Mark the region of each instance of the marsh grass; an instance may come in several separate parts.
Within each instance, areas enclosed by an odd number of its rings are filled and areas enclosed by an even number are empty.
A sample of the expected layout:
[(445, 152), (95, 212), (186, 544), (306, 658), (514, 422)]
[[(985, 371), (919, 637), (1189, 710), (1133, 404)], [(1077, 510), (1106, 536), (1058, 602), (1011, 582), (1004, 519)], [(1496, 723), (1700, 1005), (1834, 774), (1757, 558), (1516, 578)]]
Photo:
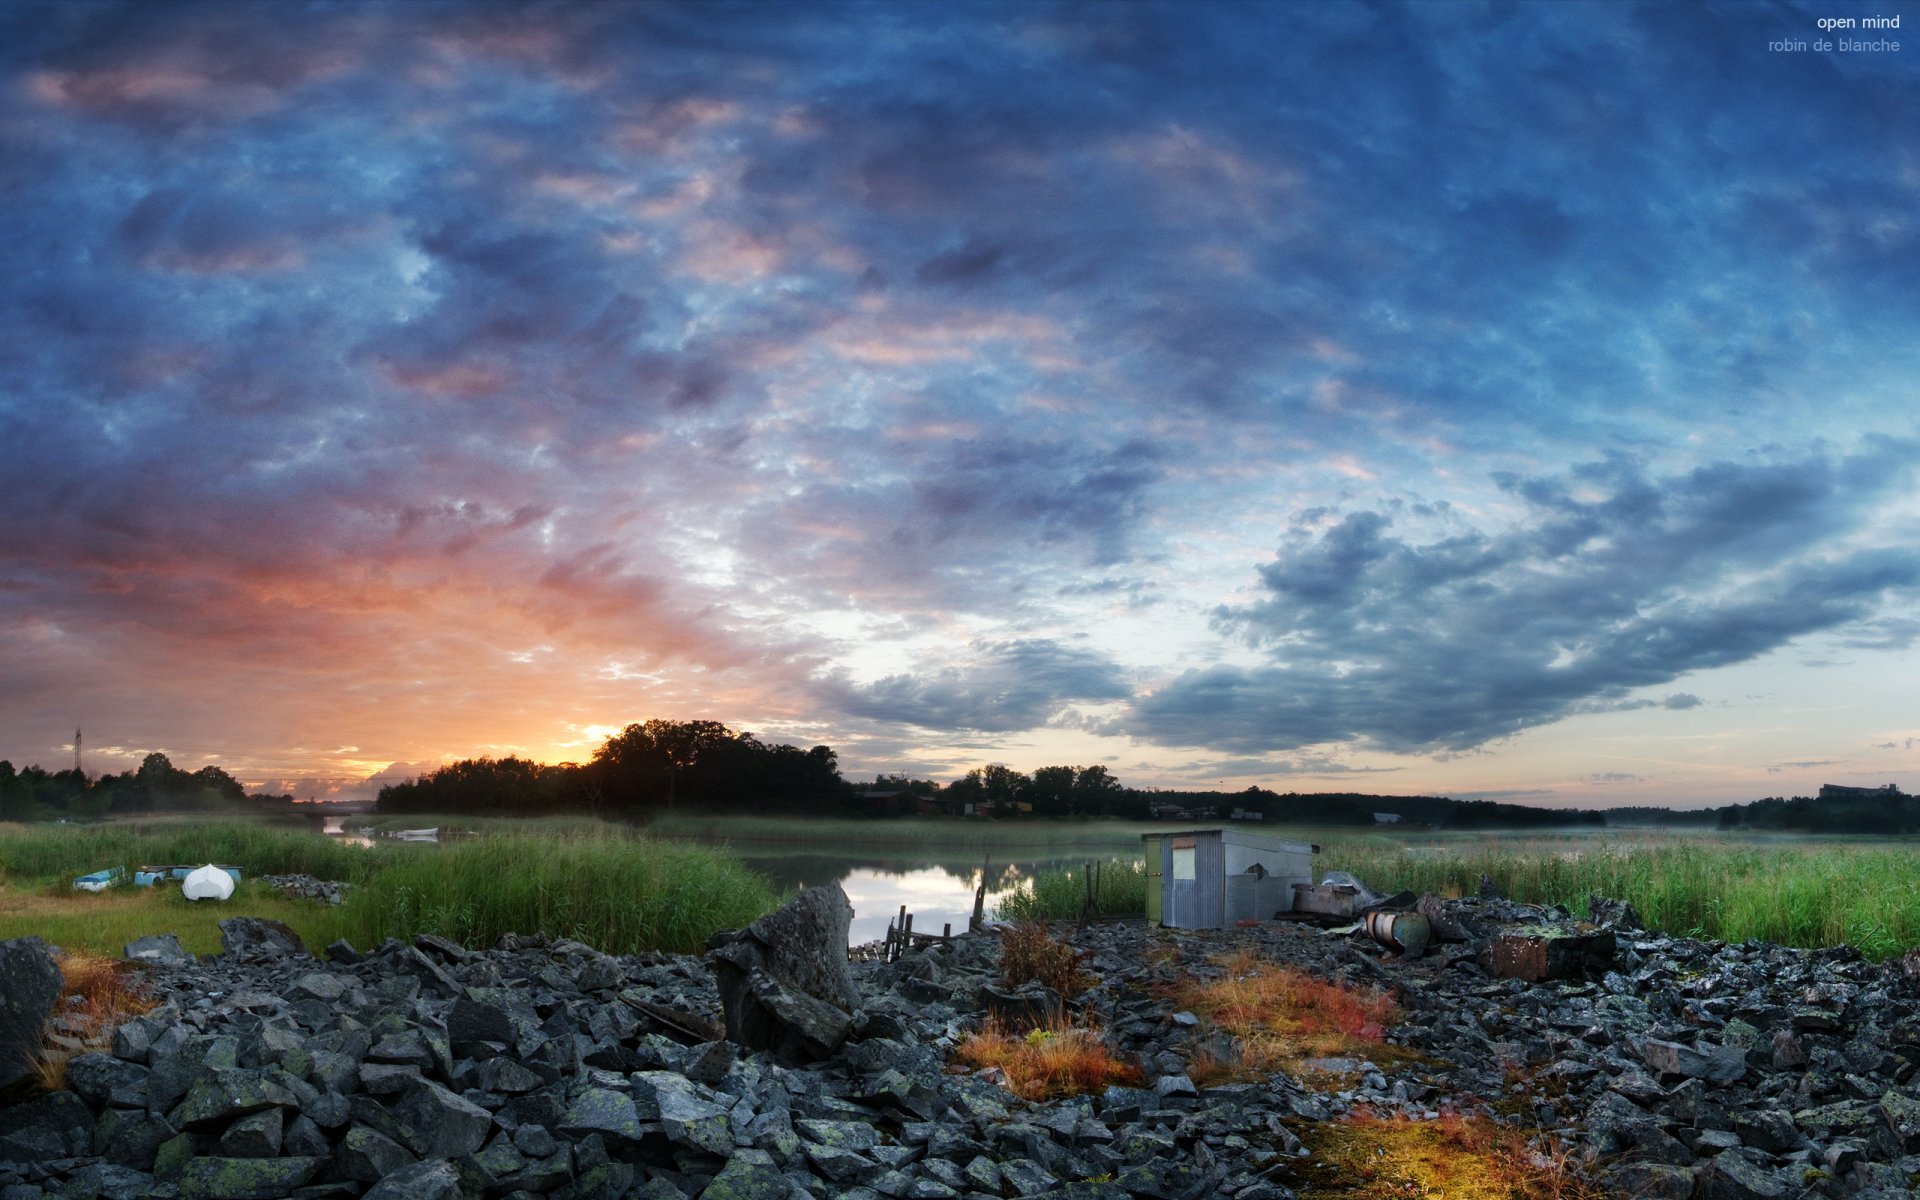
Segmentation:
[[(1020, 888), (1001, 897), (996, 906), (996, 916), (1003, 921), (1041, 921), (1079, 918), (1086, 898), (1087, 869), (1084, 865), (1077, 867), (1041, 869)], [(1142, 862), (1117, 859), (1094, 864), (1094, 906), (1096, 915), (1143, 916), (1146, 910), (1146, 878)]]
[(78, 949), (64, 949), (55, 959), (62, 978), (62, 993), (55, 1010), (81, 1031), (77, 1036), (82, 1048), (76, 1050), (57, 1045), (49, 1038), (43, 1038), (42, 1050), (34, 1057), (32, 1077), (41, 1090), (51, 1092), (66, 1087), (66, 1064), (74, 1054), (107, 1049), (115, 1029), (129, 1018), (153, 1009), (157, 1003), (142, 987), (131, 965), (119, 958)]
[(218, 921), (235, 916), (255, 916), (281, 921), (297, 932), (308, 947), (316, 951), (334, 939), (355, 932), (343, 920), (341, 910), (323, 904), (287, 898), (277, 890), (251, 880), (242, 883), (228, 902), (186, 900), (177, 884), (147, 888), (123, 887), (97, 894), (74, 891), (68, 884), (57, 883), (36, 889), (0, 888), (0, 941), (32, 934), (69, 951), (119, 957), (128, 943), (147, 935), (176, 933), (184, 950), (196, 954), (216, 953), (221, 949)]
[[(340, 937), (364, 948), (389, 937), (432, 932), (472, 945), (486, 944), (509, 932), (570, 937), (610, 952), (629, 953), (652, 949), (697, 950), (716, 929), (745, 925), (777, 903), (769, 883), (720, 849), (644, 836), (627, 827), (597, 822), (486, 822), (481, 835), (438, 845), (378, 844), (371, 849), (261, 822), (188, 822), (161, 820), (93, 826), (0, 826), (0, 938), (37, 934), (55, 945), (116, 957), (138, 937), (173, 931), (192, 954), (220, 950), (219, 920), (244, 915), (282, 920), (315, 951)], [(177, 885), (124, 886), (96, 894), (74, 891), (72, 877), (104, 866), (197, 861), (234, 862), (247, 874), (229, 902), (188, 902)], [(287, 898), (254, 876), (298, 872), (357, 884), (341, 907)]]
[(1631, 901), (1650, 927), (1678, 934), (1733, 941), (1757, 939), (1801, 948), (1848, 944), (1877, 961), (1920, 943), (1920, 856), (1914, 843), (1811, 840), (1750, 840), (1699, 834), (1509, 839), (1431, 838), (1413, 842), (1385, 835), (1327, 835), (1317, 869), (1348, 869), (1379, 888), (1457, 896), (1474, 894), (1484, 874), (1513, 900), (1561, 905), (1584, 915), (1590, 894)]
[(363, 881), (386, 860), (385, 847), (368, 848), (346, 845), (307, 830), (248, 819), (212, 820), (162, 817), (87, 825), (0, 824), (0, 866), (8, 883), (70, 883), (74, 876), (114, 866), (128, 868), (151, 863), (232, 863), (242, 866), (246, 875), (302, 873), (347, 882)]
[(746, 925), (778, 901), (767, 882), (727, 855), (711, 848), (638, 835), (610, 825), (576, 835), (502, 833), (448, 843), (426, 853), (399, 857), (350, 895), (341, 916), (355, 931), (356, 946), (428, 931), (473, 946), (486, 945), (506, 933), (542, 932), (572, 938), (613, 954), (662, 949), (685, 953), (699, 950), (715, 930)]

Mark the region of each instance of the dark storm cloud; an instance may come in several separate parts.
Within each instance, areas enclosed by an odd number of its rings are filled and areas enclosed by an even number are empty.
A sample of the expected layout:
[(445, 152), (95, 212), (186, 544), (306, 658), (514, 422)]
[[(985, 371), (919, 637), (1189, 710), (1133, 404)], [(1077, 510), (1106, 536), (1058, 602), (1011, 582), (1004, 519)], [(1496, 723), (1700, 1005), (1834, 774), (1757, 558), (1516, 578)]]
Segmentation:
[(1911, 597), (1920, 580), (1920, 563), (1908, 547), (1845, 547), (1878, 505), (1912, 487), (1914, 444), (1878, 439), (1855, 454), (1711, 464), (1681, 475), (1654, 477), (1620, 458), (1580, 467), (1563, 476), (1508, 478), (1503, 486), (1524, 508), (1510, 529), (1492, 535), (1473, 529), (1421, 542), (1395, 535), (1392, 520), (1377, 511), (1351, 512), (1319, 530), (1295, 526), (1275, 560), (1258, 569), (1264, 596), (1250, 605), (1219, 610), (1218, 621), (1270, 655), (1269, 666), (1192, 669), (1139, 701), (1121, 727), (1150, 741), (1231, 749), (1351, 742), (1402, 752), (1466, 749), (1577, 713), (1660, 706), (1679, 711), (1701, 703), (1687, 692), (1658, 701), (1630, 699), (1629, 690), (1668, 683), (1689, 672), (1746, 661), (1803, 636), (1868, 620), (1890, 594)]
[[(0, 618), (14, 693), (51, 696), (83, 671), (205, 674), (193, 711), (295, 670), (388, 696), (415, 678), (482, 695), (492, 658), (549, 638), (591, 670), (692, 664), (769, 706), (811, 701), (823, 663), (862, 649), (786, 630), (818, 609), (851, 609), (922, 630), (961, 612), (1026, 630), (1060, 626), (1059, 604), (1118, 587), (1144, 605), (1188, 596), (1186, 579), (1144, 577), (1207, 532), (1208, 480), (1350, 459), (1361, 473), (1422, 472), (1455, 453), (1550, 463), (1596, 448), (1663, 449), (1695, 424), (1747, 433), (1761, 404), (1789, 442), (1833, 406), (1876, 428), (1901, 399), (1834, 374), (1847, 361), (1912, 377), (1915, 135), (1902, 79), (1880, 67), (1740, 53), (1767, 20), (1806, 25), (1808, 9), (1708, 5), (518, 4), (15, 3), (0, 13), (0, 434), (10, 465), (0, 516)], [(1202, 670), (1142, 701), (1173, 740), (1257, 753), (1325, 740), (1432, 749), (1571, 714), (1648, 702), (1616, 693), (1833, 627), (1863, 650), (1910, 646), (1918, 626), (1863, 599), (1902, 570), (1859, 549), (1822, 564), (1805, 551), (1883, 487), (1741, 467), (1690, 481), (1720, 512), (1618, 462), (1506, 484), (1528, 515), (1516, 533), (1348, 502), (1262, 572), (1265, 599), (1221, 619), (1277, 653), (1270, 666)], [(1119, 667), (1038, 635), (829, 695), (925, 728), (1011, 730), (1120, 693)], [(1414, 700), (1345, 606), (1422, 642), (1408, 657), (1489, 695), (1485, 716)], [(1662, 527), (1637, 566), (1601, 543)], [(1560, 641), (1618, 665), (1538, 665)], [(1519, 611), (1518, 645), (1504, 643), (1486, 593)], [(1411, 521), (1452, 527), (1411, 542)]]
[(1037, 728), (1056, 718), (1072, 701), (1112, 702), (1132, 695), (1123, 672), (1116, 664), (1095, 651), (1051, 640), (1036, 639), (976, 645), (961, 665), (921, 675), (896, 675), (859, 685), (839, 677), (822, 680), (818, 690), (826, 701), (849, 715), (931, 728), (1001, 732)]

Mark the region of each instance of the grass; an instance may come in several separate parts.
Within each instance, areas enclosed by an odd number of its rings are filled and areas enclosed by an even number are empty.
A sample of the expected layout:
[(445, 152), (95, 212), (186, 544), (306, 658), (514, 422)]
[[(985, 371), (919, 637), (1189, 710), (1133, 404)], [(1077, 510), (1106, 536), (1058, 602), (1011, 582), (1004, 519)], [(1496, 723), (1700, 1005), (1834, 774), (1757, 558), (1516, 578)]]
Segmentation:
[(1301, 1200), (1381, 1200), (1388, 1197), (1444, 1197), (1448, 1200), (1600, 1200), (1603, 1190), (1580, 1177), (1563, 1155), (1544, 1154), (1535, 1149), (1524, 1132), (1482, 1117), (1445, 1114), (1429, 1122), (1362, 1114), (1347, 1121), (1322, 1123), (1303, 1131), (1314, 1156), (1302, 1162)]
[(649, 837), (613, 826), (595, 826), (591, 832), (574, 835), (507, 833), (462, 840), (429, 851), (396, 859), (350, 895), (342, 914), (357, 946), (428, 931), (470, 945), (486, 945), (507, 932), (541, 932), (572, 938), (615, 954), (661, 949), (684, 953), (698, 951), (715, 930), (746, 925), (778, 902), (769, 884), (726, 854), (707, 847)]
[[(716, 929), (743, 926), (776, 904), (771, 886), (720, 849), (647, 837), (627, 827), (595, 822), (487, 822), (485, 835), (441, 845), (350, 846), (307, 831), (275, 828), (263, 822), (158, 821), (96, 826), (3, 826), (0, 834), (0, 939), (34, 934), (63, 947), (117, 957), (137, 937), (173, 931), (193, 954), (219, 950), (218, 921), (243, 914), (284, 921), (315, 951), (339, 937), (365, 948), (386, 938), (433, 932), (472, 945), (486, 945), (505, 933), (544, 933), (578, 940), (610, 952), (696, 951)], [(188, 861), (236, 862), (248, 877), (227, 903), (186, 901), (176, 886), (124, 887), (93, 895), (71, 889), (72, 876), (105, 866)], [(253, 878), (261, 874), (296, 872), (357, 883), (339, 907), (287, 898)]]
[[(1040, 870), (1023, 887), (1002, 897), (996, 906), (996, 917), (1006, 921), (1058, 920), (1078, 918), (1086, 899), (1088, 870), (1084, 867)], [(1146, 875), (1140, 861), (1113, 860), (1091, 864), (1095, 912), (1099, 915), (1142, 916), (1146, 910)]]
[(354, 883), (368, 878), (399, 847), (368, 849), (345, 845), (307, 830), (274, 825), (262, 820), (215, 820), (161, 817), (88, 825), (0, 824), (0, 882), (36, 885), (60, 881), (70, 884), (74, 876), (113, 866), (131, 868), (144, 864), (229, 862), (242, 866), (247, 875), (301, 873)]
[(66, 1064), (74, 1054), (109, 1048), (113, 1031), (127, 1019), (155, 1008), (155, 1002), (141, 991), (132, 968), (120, 958), (69, 949), (55, 958), (63, 979), (62, 993), (54, 1008), (79, 1032), (70, 1034), (81, 1042), (81, 1049), (71, 1050), (46, 1041), (34, 1061), (33, 1080), (42, 1090), (52, 1092), (65, 1087)]
[(973, 1069), (997, 1068), (1005, 1074), (1005, 1088), (1031, 1102), (1099, 1092), (1111, 1085), (1138, 1086), (1144, 1081), (1140, 1066), (1118, 1059), (1095, 1030), (1061, 1024), (1020, 1035), (991, 1024), (986, 1028), (965, 1038), (955, 1050), (955, 1060)]
[(220, 951), (219, 920), (242, 915), (279, 919), (297, 932), (310, 949), (317, 951), (335, 938), (354, 933), (338, 908), (284, 897), (278, 890), (250, 880), (242, 883), (229, 902), (187, 901), (176, 885), (145, 888), (123, 887), (97, 894), (77, 892), (62, 882), (32, 890), (16, 888), (0, 889), (0, 940), (35, 934), (67, 951), (120, 957), (127, 943), (144, 936), (171, 932), (177, 934), (184, 949), (197, 955)]
[(1082, 995), (1096, 980), (1080, 966), (1085, 954), (1062, 942), (1053, 939), (1046, 925), (1038, 922), (1020, 922), (1002, 932), (1000, 949), (1001, 983), (1004, 988), (1016, 989), (1030, 982), (1037, 982), (1053, 990), (1065, 1001)]
[(1401, 1015), (1397, 1004), (1384, 992), (1338, 986), (1293, 967), (1276, 965), (1245, 949), (1212, 961), (1222, 972), (1213, 978), (1186, 977), (1170, 990), (1173, 1002), (1203, 1018), (1209, 1026), (1231, 1034), (1239, 1047), (1232, 1061), (1224, 1061), (1206, 1048), (1211, 1040), (1203, 1038), (1189, 1074), (1202, 1085), (1232, 1079), (1253, 1078), (1278, 1070), (1297, 1071), (1311, 1059), (1350, 1057), (1379, 1061), (1402, 1057), (1405, 1052), (1385, 1044), (1386, 1031)]
[(1503, 839), (1431, 837), (1418, 842), (1382, 835), (1333, 835), (1326, 837), (1318, 867), (1349, 870), (1382, 890), (1408, 889), (1451, 896), (1473, 895), (1483, 874), (1514, 899), (1584, 911), (1589, 894), (1629, 900), (1651, 927), (1677, 934), (1734, 941), (1757, 939), (1800, 948), (1847, 944), (1878, 961), (1920, 943), (1920, 856), (1911, 843), (1736, 839), (1725, 835), (1695, 834)]

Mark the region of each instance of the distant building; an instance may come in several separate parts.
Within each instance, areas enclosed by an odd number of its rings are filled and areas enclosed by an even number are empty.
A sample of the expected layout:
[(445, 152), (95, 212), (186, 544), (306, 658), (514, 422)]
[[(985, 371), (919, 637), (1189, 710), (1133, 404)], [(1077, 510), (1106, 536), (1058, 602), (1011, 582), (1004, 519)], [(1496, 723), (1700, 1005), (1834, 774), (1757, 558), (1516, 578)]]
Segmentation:
[(1872, 788), (1825, 784), (1819, 789), (1818, 798), (1822, 800), (1859, 800), (1896, 798), (1904, 795), (1895, 784), (1890, 783), (1879, 788)]
[(1250, 810), (1236, 807), (1231, 811), (1230, 819), (1236, 821), (1264, 821), (1264, 813), (1257, 810)]
[(1378, 825), (1387, 825), (1401, 823), (1403, 819), (1402, 814), (1386, 812), (1376, 812), (1372, 814), (1374, 823)]

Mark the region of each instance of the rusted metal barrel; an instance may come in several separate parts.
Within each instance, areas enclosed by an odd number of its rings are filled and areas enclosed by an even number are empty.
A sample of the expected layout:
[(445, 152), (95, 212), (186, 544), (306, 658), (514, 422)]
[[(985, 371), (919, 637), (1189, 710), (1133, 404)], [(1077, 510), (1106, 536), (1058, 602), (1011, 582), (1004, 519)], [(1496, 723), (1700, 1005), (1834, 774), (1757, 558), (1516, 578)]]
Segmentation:
[(1407, 957), (1418, 957), (1423, 954), (1431, 939), (1431, 927), (1428, 918), (1418, 913), (1376, 911), (1366, 915), (1366, 930), (1375, 941), (1388, 949)]

